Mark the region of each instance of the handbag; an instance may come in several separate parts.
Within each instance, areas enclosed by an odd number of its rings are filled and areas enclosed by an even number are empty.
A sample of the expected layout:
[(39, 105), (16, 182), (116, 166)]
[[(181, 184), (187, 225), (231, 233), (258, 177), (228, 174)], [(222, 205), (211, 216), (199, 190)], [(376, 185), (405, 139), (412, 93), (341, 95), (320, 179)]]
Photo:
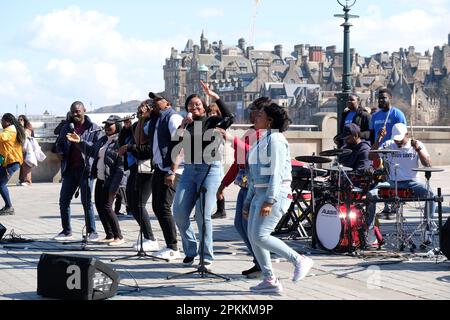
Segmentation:
[(149, 160), (138, 160), (138, 173), (149, 174), (150, 174), (154, 171), (153, 170), (151, 162), (151, 159), (147, 159)]

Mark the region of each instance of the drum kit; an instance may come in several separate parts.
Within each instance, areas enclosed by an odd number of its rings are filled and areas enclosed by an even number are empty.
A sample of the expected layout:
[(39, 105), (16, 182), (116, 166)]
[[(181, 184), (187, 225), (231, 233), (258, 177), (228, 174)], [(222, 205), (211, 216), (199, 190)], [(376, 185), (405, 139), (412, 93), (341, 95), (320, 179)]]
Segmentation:
[[(389, 169), (393, 167), (396, 177), (398, 165), (389, 162), (388, 156), (400, 151), (394, 150), (374, 150), (369, 152), (379, 154), (385, 164), (391, 164), (370, 174), (356, 174), (353, 169), (343, 166), (339, 161), (340, 157), (349, 154), (353, 151), (346, 149), (334, 149), (321, 152), (318, 157), (314, 154), (310, 156), (297, 156), (296, 160), (306, 164), (302, 166), (293, 165), (292, 176), (293, 176), (292, 187), (293, 200), (290, 207), (276, 228), (274, 234), (285, 232), (297, 231), (301, 239), (311, 238), (313, 249), (318, 244), (323, 249), (334, 252), (347, 252), (352, 254), (359, 249), (363, 249), (367, 246), (366, 239), (367, 226), (366, 221), (368, 200), (366, 195), (377, 183), (376, 176), (384, 176), (386, 182), (389, 175)], [(422, 229), (433, 230), (432, 226), (433, 222), (429, 216), (412, 234), (405, 234), (403, 211), (400, 204), (409, 201), (440, 201), (433, 198), (420, 199), (414, 196), (413, 190), (398, 188), (397, 183), (392, 187), (379, 188), (379, 199), (374, 202), (394, 202), (396, 210), (396, 239), (399, 250), (403, 250), (417, 231)], [(424, 172), (427, 179), (427, 190), (430, 195), (430, 186), (429, 181), (433, 172), (440, 172), (444, 169), (430, 168), (420, 168), (413, 171)], [(374, 230), (380, 248), (383, 241), (377, 225)], [(310, 228), (310, 233), (307, 232), (306, 228)], [(322, 168), (317, 167), (324, 164)]]

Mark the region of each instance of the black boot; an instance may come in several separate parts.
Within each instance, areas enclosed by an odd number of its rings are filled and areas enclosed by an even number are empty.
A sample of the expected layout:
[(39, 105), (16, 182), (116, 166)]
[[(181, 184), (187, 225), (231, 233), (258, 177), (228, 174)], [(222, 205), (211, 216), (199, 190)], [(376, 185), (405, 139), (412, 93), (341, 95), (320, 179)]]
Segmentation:
[(226, 217), (225, 206), (225, 201), (224, 199), (222, 200), (217, 200), (217, 212), (212, 215), (211, 217), (212, 219), (216, 219), (225, 218)]

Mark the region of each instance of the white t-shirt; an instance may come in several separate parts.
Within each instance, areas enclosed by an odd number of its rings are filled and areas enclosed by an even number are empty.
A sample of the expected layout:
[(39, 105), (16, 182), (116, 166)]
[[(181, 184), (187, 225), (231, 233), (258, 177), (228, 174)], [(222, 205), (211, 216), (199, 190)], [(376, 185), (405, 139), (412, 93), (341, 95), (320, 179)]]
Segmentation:
[[(419, 168), (420, 164), (420, 157), (411, 144), (411, 140), (408, 141), (407, 144), (400, 148), (395, 144), (394, 140), (388, 140), (382, 145), (380, 149), (395, 150), (400, 150), (400, 153), (390, 154), (386, 157), (390, 164), (390, 181), (396, 181), (394, 180), (401, 181), (412, 180), (417, 178), (418, 172), (412, 171), (412, 169)], [(419, 148), (422, 148), (422, 152), (427, 156), (429, 155), (423, 143), (417, 140)], [(398, 164), (397, 170), (395, 170), (395, 164)], [(397, 172), (395, 175), (395, 171)]]
[[(157, 165), (160, 170), (167, 172), (172, 168), (169, 167), (163, 168), (163, 161), (159, 147), (158, 140), (158, 128), (160, 123), (160, 119), (157, 120), (153, 142), (153, 163)], [(182, 116), (178, 114), (174, 114), (170, 117), (168, 125), (171, 136), (174, 137), (176, 133), (183, 120)], [(182, 164), (180, 164), (176, 173), (182, 174), (183, 170)]]

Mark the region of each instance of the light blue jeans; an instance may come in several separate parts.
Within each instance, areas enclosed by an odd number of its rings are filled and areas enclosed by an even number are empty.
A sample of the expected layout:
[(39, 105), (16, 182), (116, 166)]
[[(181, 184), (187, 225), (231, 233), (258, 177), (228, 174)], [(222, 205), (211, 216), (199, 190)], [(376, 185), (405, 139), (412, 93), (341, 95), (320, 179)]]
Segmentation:
[[(202, 239), (202, 231), (203, 226), (201, 209), (202, 205), (201, 199), (203, 194), (197, 199), (196, 196), (200, 188), (201, 183), (207, 172), (208, 168), (208, 164), (185, 164), (184, 172), (177, 186), (175, 197), (173, 204), (173, 213), (175, 221), (180, 233), (184, 252), (187, 257), (196, 257), (200, 252), (195, 234), (190, 221), (190, 216), (193, 208), (195, 207), (195, 218), (198, 226), (200, 242)], [(205, 252), (204, 257), (205, 261), (214, 261), (213, 246), (213, 233), (211, 216), (216, 204), (216, 194), (222, 179), (223, 173), (223, 168), (221, 162), (214, 162), (211, 167), (204, 184), (207, 191), (205, 195), (205, 206), (204, 210), (205, 216)]]
[(248, 237), (248, 220), (244, 219), (242, 214), (244, 202), (246, 198), (248, 190), (247, 188), (241, 188), (238, 194), (236, 205), (234, 225), (239, 234), (243, 240), (249, 252), (253, 257), (253, 261), (255, 265), (259, 267), (259, 265), (257, 261), (251, 245), (250, 241)]
[(0, 166), (0, 194), (5, 203), (5, 207), (7, 208), (11, 208), (12, 204), (7, 186), (7, 184), (10, 179), (14, 174), (20, 167), (21, 166), (17, 163), (13, 163), (15, 164), (10, 164), (6, 167)]
[(263, 204), (266, 198), (266, 188), (256, 188), (254, 197), (251, 202), (249, 214), (248, 233), (249, 239), (256, 258), (260, 266), (265, 279), (274, 278), (270, 253), (273, 252), (294, 264), (299, 260), (299, 254), (279, 239), (271, 235), (274, 229), (291, 204), (292, 200), (287, 197), (292, 190), (281, 190), (276, 198), (276, 202), (273, 206), (270, 215), (266, 217), (261, 217), (260, 212)]

